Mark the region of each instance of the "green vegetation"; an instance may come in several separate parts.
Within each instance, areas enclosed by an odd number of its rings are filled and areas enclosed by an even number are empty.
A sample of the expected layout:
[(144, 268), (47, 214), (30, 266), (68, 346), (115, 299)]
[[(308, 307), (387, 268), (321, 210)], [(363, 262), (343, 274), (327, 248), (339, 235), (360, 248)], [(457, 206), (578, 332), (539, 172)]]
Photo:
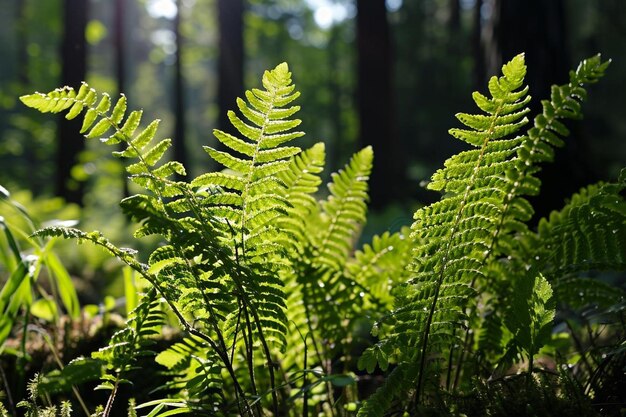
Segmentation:
[[(262, 88), (249, 89), (227, 116), (240, 135), (214, 130), (221, 148), (204, 147), (210, 158), (225, 168), (185, 180), (185, 166), (166, 158), (171, 139), (157, 139), (159, 120), (142, 124), (142, 111), (128, 111), (125, 95), (114, 99), (83, 84), (78, 91), (68, 87), (21, 97), (23, 103), (44, 113), (63, 113), (67, 119), (82, 120), (81, 134), (114, 147), (113, 155), (127, 161), (126, 170), (134, 188), (121, 202), (122, 211), (137, 224), (135, 238), (158, 237), (160, 244), (144, 253), (118, 246), (98, 231), (86, 232), (62, 223), (20, 233), (25, 241), (35, 246), (37, 258), (26, 258), (12, 236), (14, 228), (3, 223), (2, 260), (10, 274), (0, 294), (5, 334), (22, 337), (22, 350), (13, 354), (27, 361), (26, 342), (30, 313), (59, 327), (59, 312), (64, 309), (72, 321), (81, 315), (71, 283), (51, 248), (59, 237), (95, 244), (126, 265), (126, 323), (97, 348), (34, 377), (29, 384), (30, 398), (22, 404), (30, 415), (56, 415), (55, 401), (72, 399), (88, 413), (103, 416), (126, 414), (125, 398), (134, 397), (127, 415), (269, 415), (280, 416), (493, 415), (618, 415), (625, 357), (624, 288), (611, 284), (603, 272), (626, 270), (626, 171), (614, 182), (591, 185), (572, 197), (565, 207), (540, 221), (537, 232), (528, 225), (535, 211), (527, 198), (539, 194), (541, 164), (552, 161), (556, 148), (565, 145), (565, 119), (579, 119), (587, 86), (599, 80), (610, 63), (596, 56), (583, 61), (564, 85), (556, 86), (527, 130), (530, 99), (523, 53), (502, 67), (502, 76), (489, 79), (489, 96), (477, 92), (472, 96), (481, 113), (456, 115), (465, 128), (450, 129), (451, 135), (469, 144), (469, 149), (450, 157), (426, 186), (443, 194), (440, 201), (416, 210), (412, 227), (376, 236), (359, 250), (356, 245), (367, 216), (368, 180), (375, 155), (369, 146), (356, 153), (339, 172), (332, 174), (327, 193), (318, 193), (326, 155), (322, 142), (302, 151), (295, 143), (304, 133), (297, 131), (298, 94), (286, 63), (262, 74)], [(32, 289), (40, 264), (46, 264), (58, 295), (31, 300)], [(108, 395), (93, 403), (84, 399), (94, 383)], [(64, 416), (72, 411), (67, 401), (59, 408)], [(106, 319), (114, 306), (100, 312)], [(26, 210), (14, 204), (27, 219)]]

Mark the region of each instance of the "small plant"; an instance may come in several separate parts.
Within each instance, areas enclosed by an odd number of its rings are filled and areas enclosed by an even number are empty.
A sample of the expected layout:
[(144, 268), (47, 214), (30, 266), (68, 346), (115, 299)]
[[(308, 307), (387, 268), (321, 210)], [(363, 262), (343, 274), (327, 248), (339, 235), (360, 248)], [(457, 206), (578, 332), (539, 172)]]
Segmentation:
[[(433, 407), (467, 413), (463, 396), (497, 392), (497, 388), (473, 389), (493, 381), (505, 381), (514, 365), (522, 369), (527, 393), (538, 392), (535, 374), (549, 370), (537, 358), (548, 352), (557, 365), (556, 375), (575, 353), (596, 357), (603, 348), (616, 360), (623, 360), (624, 329), (623, 324), (623, 290), (580, 275), (584, 270), (623, 270), (626, 257), (626, 204), (622, 196), (626, 174), (613, 183), (590, 186), (540, 224), (538, 233), (527, 225), (534, 212), (526, 197), (540, 193), (539, 165), (550, 161), (568, 132), (562, 120), (580, 118), (586, 86), (600, 79), (608, 65), (597, 56), (582, 62), (565, 85), (555, 87), (527, 132), (529, 95), (524, 83), (526, 67), (521, 54), (502, 67), (503, 75), (489, 80), (489, 97), (477, 92), (472, 96), (482, 113), (456, 115), (466, 128), (449, 131), (472, 148), (450, 158), (427, 186), (442, 193), (442, 200), (417, 211), (411, 230), (377, 236), (360, 250), (353, 248), (366, 217), (367, 185), (374, 153), (369, 147), (357, 152), (343, 169), (333, 175), (326, 199), (316, 198), (325, 157), (323, 143), (303, 151), (292, 143), (299, 137), (296, 100), (298, 96), (286, 63), (264, 73), (261, 89), (248, 90), (228, 116), (240, 136), (214, 131), (224, 150), (205, 147), (208, 156), (226, 167), (223, 172), (208, 172), (186, 182), (184, 166), (164, 159), (172, 140), (157, 140), (158, 119), (141, 128), (141, 111), (127, 111), (124, 95), (115, 100), (84, 85), (77, 91), (67, 87), (45, 94), (37, 93), (20, 98), (27, 105), (43, 112), (64, 113), (68, 119), (82, 117), (82, 131), (88, 138), (124, 148), (112, 153), (128, 161), (129, 179), (144, 190), (121, 201), (122, 210), (139, 224), (134, 236), (160, 235), (163, 243), (149, 255), (147, 265), (136, 260), (134, 250), (119, 248), (99, 233), (60, 226), (46, 227), (34, 233), (37, 238), (60, 236), (95, 243), (126, 263), (149, 283), (149, 289), (130, 316), (127, 327), (112, 338), (110, 345), (92, 356), (106, 367), (101, 387), (112, 392), (101, 414), (108, 416), (120, 385), (132, 376), (136, 356), (151, 353), (149, 347), (170, 313), (177, 318), (186, 337), (157, 354), (155, 359), (171, 376), (161, 390), (166, 396), (135, 407), (151, 409), (150, 415), (307, 415), (311, 414), (371, 416), (415, 414)], [(572, 303), (568, 295), (573, 287), (580, 294), (574, 307), (600, 305), (612, 310), (614, 321), (602, 323), (616, 333), (605, 347), (576, 347), (574, 330), (563, 345), (552, 331), (556, 310)], [(372, 374), (378, 366), (386, 379), (369, 398), (359, 389), (367, 378), (356, 374), (357, 368)], [(355, 325), (364, 321), (372, 327), (373, 343), (362, 355), (357, 349)], [(594, 380), (599, 367), (589, 367), (588, 380)], [(497, 410), (497, 404), (475, 410)]]

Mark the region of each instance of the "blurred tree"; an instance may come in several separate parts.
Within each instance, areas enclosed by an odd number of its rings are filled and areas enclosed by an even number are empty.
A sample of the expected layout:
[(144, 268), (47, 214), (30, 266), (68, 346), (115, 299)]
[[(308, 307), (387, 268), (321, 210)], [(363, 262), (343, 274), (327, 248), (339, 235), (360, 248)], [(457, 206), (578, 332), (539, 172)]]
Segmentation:
[(394, 113), (392, 91), (392, 60), (390, 46), (390, 37), (385, 0), (357, 0), (357, 16), (358, 80), (359, 142), (361, 147), (372, 145), (376, 156), (376, 160), (370, 182), (371, 206), (375, 209), (406, 196), (405, 187), (406, 166), (402, 148), (395, 133), (392, 117)]
[[(525, 52), (526, 60), (529, 70), (526, 80), (530, 88), (530, 93), (534, 98), (531, 104), (532, 115), (541, 111), (540, 100), (549, 97), (551, 84), (566, 83), (569, 66), (569, 57), (566, 39), (564, 4), (563, 0), (554, 0), (547, 2), (540, 0), (492, 0), (484, 32), (485, 62), (487, 74), (497, 74), (500, 67), (507, 61), (520, 52)], [(546, 165), (541, 175), (542, 183), (541, 199), (532, 202), (538, 216), (545, 216), (552, 210), (562, 205), (564, 199), (584, 185), (595, 179), (585, 161), (585, 157), (581, 152), (581, 138), (575, 131), (567, 140), (568, 146), (556, 154), (555, 163)], [(570, 179), (565, 186), (562, 180), (564, 173)]]
[(24, 85), (27, 85), (29, 81), (28, 72), (28, 48), (27, 31), (26, 8), (25, 0), (18, 0), (16, 7), (16, 31), (17, 65), (17, 71), (18, 81)]
[[(88, 1), (82, 0), (64, 0), (63, 5), (63, 24), (64, 30), (61, 48), (62, 65), (61, 76), (61, 84), (75, 88), (79, 88), (82, 81), (86, 79), (87, 49), (85, 34), (88, 10)], [(81, 122), (77, 119), (70, 121), (61, 116), (59, 123), (56, 163), (56, 176), (55, 189), (56, 195), (63, 197), (66, 201), (81, 204), (83, 199), (84, 189), (84, 184), (72, 178), (72, 169), (78, 161), (78, 157), (85, 147), (84, 139), (80, 133)]]
[(173, 145), (174, 159), (188, 167), (188, 160), (186, 152), (185, 129), (185, 95), (182, 65), (182, 47), (183, 43), (181, 30), (182, 0), (176, 0), (177, 12), (174, 18), (175, 52), (174, 73), (174, 110), (175, 120)]
[(485, 84), (487, 78), (485, 64), (485, 55), (482, 37), (482, 15), (481, 11), (483, 4), (483, 0), (475, 0), (472, 17), (472, 48), (471, 48), (473, 56), (473, 84), (472, 88), (475, 90), (482, 90)]
[[(114, 40), (115, 62), (115, 77), (117, 80), (118, 93), (122, 95), (126, 90), (126, 44), (125, 21), (124, 17), (126, 14), (125, 0), (114, 0), (114, 20), (113, 24), (114, 28)], [(122, 192), (124, 197), (130, 196), (126, 176), (126, 172), (122, 169), (121, 179), (123, 188)], [(120, 144), (120, 150), (123, 150), (123, 144)]]
[(218, 95), (217, 99), (219, 114), (217, 128), (230, 133), (235, 133), (227, 115), (227, 110), (232, 109), (235, 103), (236, 98), (243, 94), (243, 76), (244, 58), (243, 35), (243, 18), (244, 4), (243, 0), (218, 0), (219, 49), (218, 68)]
[(460, 0), (449, 0), (449, 17), (448, 24), (451, 35), (455, 35), (460, 31), (461, 27), (461, 11)]

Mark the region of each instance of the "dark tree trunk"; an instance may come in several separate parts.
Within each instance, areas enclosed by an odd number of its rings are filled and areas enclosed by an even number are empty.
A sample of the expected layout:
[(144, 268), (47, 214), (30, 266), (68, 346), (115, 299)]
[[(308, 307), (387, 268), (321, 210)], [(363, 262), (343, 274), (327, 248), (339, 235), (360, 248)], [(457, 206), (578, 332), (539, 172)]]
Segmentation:
[(474, 77), (473, 82), (475, 90), (484, 91), (486, 84), (486, 62), (482, 36), (483, 26), (481, 16), (481, 9), (483, 4), (483, 0), (476, 0), (476, 1), (473, 11), (472, 45), (472, 49), (474, 60)]
[[(65, 0), (63, 4), (64, 32), (61, 49), (62, 61), (62, 67), (61, 80), (62, 84), (78, 89), (81, 83), (86, 77), (86, 49), (85, 31), (87, 19), (87, 0)], [(84, 150), (85, 144), (83, 136), (79, 133), (81, 125), (80, 118), (69, 121), (62, 117), (59, 124), (59, 132), (56, 162), (57, 171), (55, 189), (58, 196), (63, 197), (66, 201), (81, 204), (84, 192), (84, 183), (72, 179), (71, 171), (78, 161), (79, 154)]]
[(401, 146), (395, 133), (392, 118), (394, 114), (392, 91), (392, 60), (390, 46), (390, 35), (385, 4), (385, 0), (357, 0), (358, 93), (359, 127), (359, 143), (361, 147), (371, 145), (374, 151), (375, 161), (370, 183), (371, 206), (377, 210), (405, 195), (404, 183), (406, 170)]
[[(520, 52), (525, 52), (527, 65), (529, 69), (526, 80), (531, 89), (531, 94), (536, 98), (548, 97), (551, 84), (563, 82), (567, 80), (569, 61), (566, 44), (565, 20), (563, 0), (552, 0), (547, 2), (542, 0), (496, 0), (494, 11), (494, 41), (492, 57), (493, 61), (490, 69), (493, 74), (497, 74), (502, 64), (508, 61)], [(535, 107), (540, 108), (539, 103), (535, 100)]]
[[(126, 89), (126, 69), (125, 26), (124, 16), (126, 15), (126, 8), (125, 6), (126, 0), (115, 0), (114, 9), (114, 34), (115, 56), (115, 72), (117, 81), (118, 91), (119, 94), (125, 93)], [(121, 178), (123, 191), (122, 189), (123, 197), (128, 197), (129, 193), (128, 184), (126, 178), (126, 173), (123, 168)], [(120, 150), (124, 149), (124, 144), (120, 144)]]
[(243, 94), (243, 66), (244, 60), (243, 37), (243, 17), (244, 5), (243, 0), (218, 0), (219, 36), (218, 86), (218, 108), (219, 112), (218, 129), (231, 133), (236, 133), (231, 125), (227, 116), (227, 110), (236, 108), (235, 100)]
[(126, 0), (115, 0), (114, 9), (114, 33), (115, 55), (115, 72), (117, 81), (118, 91), (120, 93), (124, 93), (126, 86), (126, 76), (125, 69), (126, 65), (125, 30), (125, 24), (124, 19), (126, 7), (125, 6)]
[(28, 48), (26, 10), (25, 0), (18, 0), (16, 7), (16, 29), (17, 51), (17, 74), (19, 82), (24, 86), (28, 85), (29, 80), (28, 73)]
[(460, 0), (449, 0), (449, 11), (450, 15), (449, 20), (449, 29), (452, 34), (456, 34), (460, 31), (461, 25), (461, 19)]
[[(532, 117), (542, 111), (540, 100), (549, 98), (551, 84), (563, 84), (568, 80), (569, 58), (566, 40), (566, 23), (563, 0), (495, 0), (493, 12), (485, 35), (487, 39), (485, 51), (487, 69), (489, 75), (499, 74), (501, 65), (520, 52), (524, 52), (528, 69), (526, 80), (533, 98), (531, 103)], [(565, 198), (589, 181), (590, 172), (581, 149), (581, 139), (574, 129), (570, 137), (566, 139), (566, 148), (557, 151), (554, 163), (545, 164), (540, 175), (543, 184), (541, 196), (532, 200), (538, 216), (545, 216), (552, 210), (561, 207)]]
[(184, 86), (182, 70), (182, 36), (180, 30), (180, 26), (182, 10), (182, 0), (177, 0), (177, 13), (174, 20), (174, 29), (176, 41), (175, 67), (174, 84), (174, 104), (175, 122), (173, 144), (174, 159), (188, 168), (186, 149), (185, 133), (185, 107)]

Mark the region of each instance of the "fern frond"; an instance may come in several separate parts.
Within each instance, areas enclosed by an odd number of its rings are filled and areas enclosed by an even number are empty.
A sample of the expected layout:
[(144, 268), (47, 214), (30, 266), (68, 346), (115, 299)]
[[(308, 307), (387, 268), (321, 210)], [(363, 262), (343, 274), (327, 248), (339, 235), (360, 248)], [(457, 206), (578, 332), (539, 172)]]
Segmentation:
[(560, 211), (553, 211), (548, 219), (542, 219), (539, 224), (539, 239), (546, 244), (541, 248), (547, 275), (554, 276), (575, 272), (594, 270), (620, 270), (626, 267), (626, 204), (622, 192), (626, 186), (626, 170), (622, 170), (619, 182), (605, 184), (601, 183), (584, 188), (578, 193), (573, 195), (569, 203)]
[[(64, 87), (45, 94), (37, 93), (20, 97), (23, 103), (44, 113), (59, 113), (67, 110), (66, 119), (74, 119), (84, 113), (81, 131), (88, 139), (98, 138), (107, 145), (113, 145), (123, 142), (126, 146), (125, 150), (113, 152), (114, 155), (123, 158), (130, 158), (139, 160), (126, 168), (133, 181), (157, 194), (179, 195), (180, 191), (172, 183), (165, 187), (166, 180), (174, 174), (185, 175), (185, 169), (180, 163), (172, 161), (159, 165), (166, 151), (171, 145), (171, 139), (154, 142), (160, 120), (155, 120), (145, 128), (138, 130), (142, 116), (142, 111), (133, 111), (127, 114), (126, 96), (121, 95), (114, 105), (110, 96), (105, 93), (100, 95), (86, 83), (83, 83), (77, 93), (73, 88)], [(110, 136), (104, 135), (110, 132)]]
[(623, 300), (626, 295), (621, 289), (591, 278), (579, 277), (580, 273), (592, 271), (618, 271), (626, 269), (626, 201), (623, 196), (623, 191), (626, 187), (626, 168), (616, 183), (599, 183), (585, 187), (572, 196), (568, 204), (560, 211), (553, 211), (548, 218), (541, 219), (537, 237), (540, 243), (532, 254), (538, 262), (543, 272), (553, 285), (558, 302), (573, 308), (579, 308), (589, 305), (605, 306), (614, 305)]
[(408, 275), (406, 268), (410, 261), (411, 244), (408, 230), (403, 230), (392, 234), (388, 232), (373, 237), (371, 244), (365, 244), (361, 250), (355, 252), (354, 257), (347, 260), (345, 274), (364, 288), (368, 290), (368, 294), (379, 307), (383, 306), (391, 309), (393, 298), (391, 292), (392, 288), (405, 281)]
[(402, 396), (406, 396), (412, 387), (412, 382), (415, 377), (414, 373), (418, 371), (417, 364), (404, 362), (397, 365), (387, 377), (382, 386), (378, 388), (374, 394), (367, 400), (359, 410), (357, 416), (360, 417), (374, 417), (386, 415), (386, 413), (392, 405), (394, 400)]
[(510, 137), (526, 123), (527, 104), (530, 99), (527, 95), (528, 88), (522, 86), (526, 70), (523, 55), (519, 55), (502, 67), (503, 77), (492, 77), (489, 83), (490, 99), (476, 92), (473, 99), (484, 114), (478, 115), (460, 114), (456, 117), (470, 129), (451, 129), (451, 134), (477, 148), (460, 154), (446, 161), (445, 167), (434, 174), (428, 188), (445, 192), (445, 198), (416, 212), (412, 238), (416, 244), (410, 269), (415, 276), (406, 284), (396, 289), (396, 307), (391, 316), (392, 325), (382, 342), (402, 347), (397, 361), (418, 364), (413, 380), (416, 384), (416, 399), (420, 396), (428, 358), (433, 351), (443, 355), (451, 346), (463, 344), (455, 330), (465, 328), (467, 319), (464, 308), (475, 293), (473, 286), (475, 281), (484, 275), (485, 261), (499, 226), (498, 222), (506, 192), (506, 180), (502, 175), (512, 154), (521, 141), (519, 137)]
[(116, 383), (122, 379), (139, 356), (154, 354), (147, 348), (154, 343), (152, 338), (159, 333), (160, 328), (166, 323), (166, 317), (164, 312), (160, 307), (160, 303), (155, 290), (151, 290), (131, 313), (127, 321), (126, 327), (113, 335), (108, 345), (92, 353), (92, 358), (103, 361), (114, 376), (106, 375), (103, 378), (102, 388), (114, 390)]
[[(264, 73), (262, 81), (265, 90), (253, 89), (246, 93), (247, 102), (241, 98), (236, 101), (243, 118), (238, 117), (234, 111), (228, 111), (229, 120), (242, 136), (239, 138), (218, 130), (214, 131), (215, 136), (229, 151), (222, 151), (206, 146), (205, 149), (212, 158), (234, 172), (229, 174), (210, 174), (202, 176), (192, 182), (193, 186), (213, 188), (216, 195), (223, 195), (222, 187), (230, 189), (232, 194), (239, 195), (241, 199), (218, 200), (214, 196), (206, 210), (219, 216), (225, 213), (220, 209), (224, 206), (229, 206), (235, 209), (227, 218), (232, 229), (235, 246), (241, 253), (242, 258), (254, 261), (255, 257), (260, 258), (276, 251), (276, 248), (260, 247), (256, 242), (275, 241), (276, 236), (271, 233), (276, 230), (276, 225), (272, 223), (285, 215), (290, 203), (282, 197), (281, 192), (285, 187), (278, 174), (288, 169), (292, 157), (301, 152), (299, 147), (280, 145), (302, 136), (303, 132), (293, 131), (301, 122), (297, 119), (288, 119), (299, 110), (299, 106), (284, 107), (300, 96), (291, 81), (291, 76), (287, 64), (283, 63), (272, 70)], [(239, 154), (234, 156), (233, 151)]]
[(522, 279), (517, 281), (515, 285), (515, 296), (512, 301), (512, 305), (508, 315), (505, 319), (505, 324), (514, 336), (511, 342), (515, 344), (529, 356), (529, 372), (533, 372), (533, 358), (550, 338), (555, 312), (555, 303), (552, 288), (548, 282), (541, 274), (533, 279)]
[(156, 355), (155, 361), (169, 370), (168, 374), (173, 377), (161, 388), (170, 391), (175, 391), (175, 395), (180, 398), (191, 398), (187, 405), (199, 412), (203, 407), (212, 410), (215, 403), (222, 399), (221, 394), (223, 386), (223, 380), (220, 373), (221, 367), (219, 359), (214, 353), (207, 349), (205, 344), (200, 338), (189, 336)]
[(312, 213), (317, 210), (318, 204), (313, 194), (317, 192), (321, 179), (319, 175), (323, 169), (325, 161), (325, 147), (323, 143), (318, 143), (292, 159), (289, 169), (278, 173), (278, 178), (286, 188), (281, 190), (282, 197), (291, 204), (287, 209), (287, 215), (278, 219), (278, 227), (286, 235), (284, 243), (291, 251), (302, 252), (304, 244), (302, 243), (310, 239), (306, 236), (307, 230), (307, 222), (310, 218)]
[(361, 225), (365, 222), (367, 194), (368, 187), (367, 183), (372, 168), (373, 152), (371, 147), (366, 147), (354, 155), (344, 169), (332, 175), (332, 182), (328, 186), (330, 194), (327, 200), (321, 202), (321, 222), (323, 226), (322, 233), (315, 237), (314, 245), (317, 252), (315, 262), (336, 271), (341, 271), (356, 238), (356, 234), (359, 230)]

